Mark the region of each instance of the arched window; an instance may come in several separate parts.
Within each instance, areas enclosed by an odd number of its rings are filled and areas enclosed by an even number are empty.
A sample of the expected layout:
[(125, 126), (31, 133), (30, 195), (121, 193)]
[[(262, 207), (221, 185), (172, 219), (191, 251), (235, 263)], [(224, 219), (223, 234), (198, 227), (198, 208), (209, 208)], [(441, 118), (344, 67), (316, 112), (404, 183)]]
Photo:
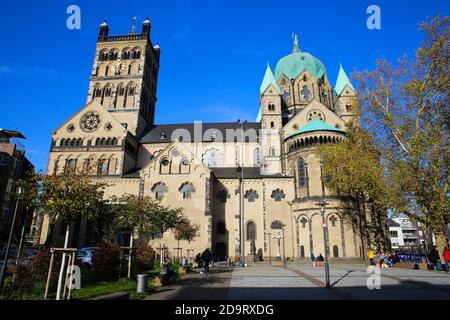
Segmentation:
[(272, 221), (271, 225), (271, 229), (281, 229), (285, 226), (284, 225), (281, 221), (277, 220), (273, 220), (275, 221)]
[(151, 191), (155, 194), (155, 198), (157, 199), (161, 199), (163, 198), (165, 193), (167, 193), (168, 190), (166, 185), (164, 183), (160, 182), (158, 182), (152, 187)]
[(74, 172), (76, 168), (76, 164), (77, 160), (75, 159), (68, 159), (66, 163), (65, 171), (66, 173), (73, 172)]
[(339, 257), (339, 250), (337, 245), (334, 245), (333, 248), (333, 257)]
[(226, 227), (225, 222), (221, 221), (217, 223), (217, 234), (225, 234), (226, 232)]
[(254, 148), (254, 164), (256, 165), (260, 165), (261, 163), (261, 152), (260, 148), (256, 148), (255, 150)]
[(337, 218), (333, 215), (329, 218), (330, 223), (331, 221), (332, 227), (336, 227)]
[(105, 159), (101, 159), (98, 161), (97, 174), (100, 175), (108, 175), (108, 171), (109, 161)]
[(307, 165), (302, 157), (298, 161), (298, 178), (299, 182), (298, 182), (300, 187), (306, 187), (307, 185)]
[(251, 221), (247, 223), (247, 240), (256, 240), (256, 224), (253, 222)]
[(276, 155), (276, 149), (273, 147), (271, 147), (269, 151), (269, 153), (271, 157), (275, 157)]
[(305, 217), (302, 217), (300, 220), (301, 225), (302, 223), (302, 228), (305, 228), (308, 221)]
[(192, 193), (196, 192), (195, 191), (195, 189), (191, 182), (185, 182), (180, 186), (179, 191), (182, 193), (183, 199), (191, 198)]
[(273, 121), (270, 122), (270, 127), (273, 128), (275, 127), (275, 125)]
[(226, 203), (227, 199), (231, 198), (230, 197), (230, 196), (227, 190), (223, 189), (217, 192), (216, 197), (218, 200), (219, 198), (222, 203)]
[(130, 48), (124, 48), (122, 51), (122, 59), (125, 60), (130, 59), (131, 57), (131, 52)]
[(221, 165), (223, 161), (223, 156), (219, 149), (213, 148), (210, 149), (206, 150), (204, 154), (203, 155), (203, 163), (209, 167), (216, 167)]
[(271, 197), (272, 198), (276, 201), (280, 201), (285, 198), (285, 196), (284, 191), (280, 189), (275, 189), (277, 190), (273, 190)]
[(305, 249), (303, 245), (301, 246), (300, 247), (300, 257), (303, 257), (304, 259), (305, 255)]
[(257, 198), (258, 200), (259, 196), (256, 190), (251, 189), (247, 191), (246, 192), (244, 196), (245, 199), (248, 199), (248, 202), (254, 202)]

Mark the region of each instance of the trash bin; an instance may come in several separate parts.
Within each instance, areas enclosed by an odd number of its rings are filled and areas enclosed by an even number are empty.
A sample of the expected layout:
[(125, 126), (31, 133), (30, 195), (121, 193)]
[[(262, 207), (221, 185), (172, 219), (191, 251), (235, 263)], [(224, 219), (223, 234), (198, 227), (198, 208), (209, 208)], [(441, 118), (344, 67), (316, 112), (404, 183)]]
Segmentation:
[(141, 274), (137, 275), (137, 293), (145, 293), (147, 288), (147, 281), (148, 275), (146, 274)]

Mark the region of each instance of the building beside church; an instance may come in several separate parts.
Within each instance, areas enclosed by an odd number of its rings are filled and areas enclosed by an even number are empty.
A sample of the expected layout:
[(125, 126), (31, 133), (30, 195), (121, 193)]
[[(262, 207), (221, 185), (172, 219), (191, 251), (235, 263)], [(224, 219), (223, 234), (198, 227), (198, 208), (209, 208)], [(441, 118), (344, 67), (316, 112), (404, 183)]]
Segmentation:
[[(21, 132), (14, 130), (9, 130), (0, 128), (0, 247), (2, 247), (8, 240), (12, 225), (14, 220), (13, 236), (20, 239), (22, 228), (26, 234), (28, 234), (32, 219), (34, 209), (17, 203), (14, 195), (18, 193), (21, 181), (27, 178), (28, 174), (35, 170), (33, 165), (26, 156), (26, 151), (24, 145), (17, 140), (26, 138)], [(14, 219), (14, 214), (17, 217)]]
[[(324, 217), (329, 237), (330, 257), (359, 257), (362, 251), (360, 237), (341, 215), (346, 206), (345, 201), (327, 190), (323, 182), (320, 162), (314, 151), (317, 146), (324, 143), (335, 143), (345, 138), (345, 122), (353, 117), (352, 106), (355, 91), (341, 65), (336, 83), (332, 86), (323, 63), (311, 54), (301, 50), (295, 37), (292, 51), (278, 61), (274, 70), (267, 66), (259, 91), (260, 101), (259, 113), (255, 122), (202, 123), (155, 125), (155, 113), (161, 48), (150, 39), (151, 27), (150, 21), (145, 19), (140, 33), (133, 32), (122, 35), (110, 35), (108, 23), (104, 22), (100, 27), (85, 105), (52, 133), (51, 149), (48, 164), (48, 173), (59, 173), (65, 170), (91, 170), (92, 177), (107, 182), (106, 197), (120, 196), (126, 193), (151, 196), (172, 207), (183, 207), (185, 216), (200, 226), (199, 235), (192, 243), (182, 245), (199, 253), (209, 246), (219, 258), (239, 255), (242, 241), (249, 254), (251, 241), (255, 241), (257, 254), (264, 257), (281, 255), (284, 243), (286, 256), (296, 258), (325, 253), (322, 215), (318, 203), (321, 199), (326, 201)], [(94, 246), (93, 229), (90, 221), (81, 220), (72, 226), (72, 246)], [(166, 234), (164, 242), (170, 254), (177, 245), (172, 234)], [(42, 230), (42, 243), (48, 235), (49, 222), (46, 218)], [(65, 234), (56, 231), (52, 233), (53, 241), (61, 243)], [(55, 230), (59, 230), (61, 222), (56, 221)]]

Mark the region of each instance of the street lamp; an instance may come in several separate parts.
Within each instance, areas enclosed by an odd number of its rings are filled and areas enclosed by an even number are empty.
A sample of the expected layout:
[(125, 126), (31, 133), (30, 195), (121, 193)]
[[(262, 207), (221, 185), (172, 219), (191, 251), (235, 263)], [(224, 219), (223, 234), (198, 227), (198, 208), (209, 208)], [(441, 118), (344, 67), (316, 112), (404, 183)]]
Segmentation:
[(324, 239), (325, 259), (325, 269), (326, 287), (327, 289), (331, 288), (330, 283), (329, 265), (328, 258), (329, 245), (328, 236), (328, 232), (327, 223), (325, 217), (325, 205), (327, 204), (325, 201), (321, 200), (316, 204), (320, 205), (322, 220), (323, 235)]
[[(2, 292), (6, 275), (6, 272), (8, 261), (9, 252), (13, 234), (16, 219), (19, 202), (19, 199), (16, 199), (16, 203), (14, 212), (11, 224), (9, 236), (6, 249), (5, 252), (4, 262), (0, 273), (0, 292)], [(21, 194), (23, 189), (19, 186), (17, 190), (17, 194)]]
[(240, 174), (240, 202), (240, 247), (241, 245), (240, 251), (243, 268), (246, 264), (245, 251), (245, 242), (244, 207), (244, 141), (244, 126), (247, 122), (246, 120), (242, 121), (238, 119), (237, 121), (241, 126), (242, 135), (241, 138), (241, 148), (240, 157), (239, 162), (240, 160), (240, 166), (238, 167), (238, 171)]

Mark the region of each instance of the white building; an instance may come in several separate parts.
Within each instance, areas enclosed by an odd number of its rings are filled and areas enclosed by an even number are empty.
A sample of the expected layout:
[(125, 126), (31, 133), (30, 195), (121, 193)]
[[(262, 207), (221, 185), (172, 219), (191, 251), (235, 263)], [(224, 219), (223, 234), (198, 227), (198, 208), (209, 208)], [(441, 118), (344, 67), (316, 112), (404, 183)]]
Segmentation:
[[(413, 221), (408, 218), (392, 218), (388, 220), (388, 225), (390, 234), (391, 244), (391, 248), (396, 249), (402, 247), (423, 245), (426, 241), (425, 240), (426, 235), (425, 235), (419, 222)], [(434, 238), (433, 241), (434, 244)]]

